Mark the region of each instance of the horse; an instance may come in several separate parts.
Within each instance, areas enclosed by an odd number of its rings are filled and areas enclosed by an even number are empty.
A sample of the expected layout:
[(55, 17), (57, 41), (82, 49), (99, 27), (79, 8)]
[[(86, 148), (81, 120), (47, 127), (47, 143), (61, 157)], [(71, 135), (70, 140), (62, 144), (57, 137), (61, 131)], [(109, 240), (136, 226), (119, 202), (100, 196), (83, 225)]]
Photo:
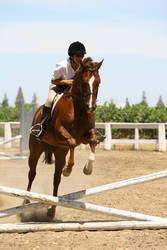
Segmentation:
[[(80, 61), (80, 65), (75, 74), (72, 86), (70, 90), (68, 90), (60, 95), (53, 101), (52, 114), (51, 119), (41, 140), (30, 133), (29, 142), (29, 150), (30, 152), (28, 162), (29, 167), (27, 191), (30, 191), (32, 186), (33, 181), (36, 175), (36, 168), (39, 158), (43, 152), (45, 155), (45, 163), (52, 164), (53, 163), (52, 156), (53, 153), (55, 160), (55, 166), (53, 196), (57, 196), (59, 186), (61, 179), (61, 173), (65, 176), (69, 176), (72, 170), (74, 163), (74, 151), (75, 147), (82, 143), (85, 144), (89, 144), (91, 151), (87, 162), (84, 168), (84, 174), (88, 175), (92, 173), (93, 165), (95, 158), (95, 148), (97, 144), (97, 138), (95, 128), (95, 117), (94, 113), (96, 106), (96, 101), (100, 82), (99, 69), (104, 61), (95, 62), (89, 57)], [(34, 125), (40, 122), (43, 106), (40, 106), (36, 113), (35, 113), (32, 125)], [(49, 218), (53, 218), (55, 214), (55, 205), (47, 209), (47, 215)], [(70, 155), (66, 166), (66, 156), (70, 150)], [(31, 202), (27, 199), (24, 202), (24, 204)]]

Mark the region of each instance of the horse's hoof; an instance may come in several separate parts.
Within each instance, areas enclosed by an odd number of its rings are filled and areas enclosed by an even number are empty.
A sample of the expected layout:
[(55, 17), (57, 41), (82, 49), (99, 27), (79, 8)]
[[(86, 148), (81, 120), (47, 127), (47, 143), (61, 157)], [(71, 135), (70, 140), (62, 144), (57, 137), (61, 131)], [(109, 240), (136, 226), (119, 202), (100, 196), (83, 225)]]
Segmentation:
[(23, 205), (29, 204), (30, 202), (30, 200), (29, 199), (25, 199), (23, 202)]
[(88, 169), (87, 166), (87, 164), (86, 164), (83, 170), (83, 173), (86, 175), (91, 175), (93, 170), (93, 167), (91, 166), (90, 165)]
[(54, 217), (55, 215), (55, 209), (49, 208), (47, 212), (47, 215), (51, 221)]
[(83, 171), (84, 174), (87, 175), (91, 175), (92, 173), (92, 171), (88, 171), (88, 170), (84, 168)]
[(68, 173), (67, 168), (64, 168), (62, 172), (64, 174), (62, 175), (66, 177), (70, 176), (71, 172), (69, 172)]

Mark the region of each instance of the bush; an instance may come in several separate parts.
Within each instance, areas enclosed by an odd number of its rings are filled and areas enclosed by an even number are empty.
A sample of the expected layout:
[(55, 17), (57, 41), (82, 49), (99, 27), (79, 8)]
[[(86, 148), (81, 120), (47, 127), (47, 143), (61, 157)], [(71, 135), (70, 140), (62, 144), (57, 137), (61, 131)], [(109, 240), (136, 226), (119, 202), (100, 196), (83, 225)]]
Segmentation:
[[(155, 122), (159, 123), (163, 123), (167, 122), (167, 107), (163, 106), (149, 107), (150, 106), (144, 104), (128, 105), (123, 108), (119, 108), (115, 106), (117, 105), (105, 103), (104, 105), (100, 106), (98, 106), (95, 112), (95, 116), (96, 122), (125, 122), (146, 123), (151, 123)], [(120, 129), (113, 129), (112, 133), (114, 138), (126, 137), (127, 138), (134, 138), (134, 130)], [(149, 129), (141, 129), (140, 132), (140, 136), (146, 138), (157, 138), (157, 130)]]

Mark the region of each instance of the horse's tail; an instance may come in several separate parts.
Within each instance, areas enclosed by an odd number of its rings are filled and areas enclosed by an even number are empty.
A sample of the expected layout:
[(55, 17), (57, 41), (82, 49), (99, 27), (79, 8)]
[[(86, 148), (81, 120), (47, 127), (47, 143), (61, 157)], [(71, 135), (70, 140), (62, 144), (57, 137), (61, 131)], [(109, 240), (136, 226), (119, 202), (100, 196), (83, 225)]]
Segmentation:
[(52, 152), (50, 150), (46, 150), (45, 152), (44, 161), (46, 164), (52, 164), (54, 162), (52, 156)]

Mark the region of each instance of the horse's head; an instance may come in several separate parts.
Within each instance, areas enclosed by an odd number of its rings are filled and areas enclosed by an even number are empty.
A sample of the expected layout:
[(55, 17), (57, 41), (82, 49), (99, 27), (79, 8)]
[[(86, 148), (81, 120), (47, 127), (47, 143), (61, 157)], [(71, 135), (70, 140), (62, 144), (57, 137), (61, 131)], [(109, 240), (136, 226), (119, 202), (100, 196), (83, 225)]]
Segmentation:
[(87, 110), (88, 111), (92, 110), (94, 111), (96, 107), (96, 100), (98, 92), (98, 88), (100, 83), (99, 69), (101, 66), (103, 62), (103, 60), (98, 63), (97, 62), (93, 62), (91, 58), (85, 58), (81, 63), (79, 71), (81, 72), (80, 76), (81, 90), (81, 97), (84, 103)]

